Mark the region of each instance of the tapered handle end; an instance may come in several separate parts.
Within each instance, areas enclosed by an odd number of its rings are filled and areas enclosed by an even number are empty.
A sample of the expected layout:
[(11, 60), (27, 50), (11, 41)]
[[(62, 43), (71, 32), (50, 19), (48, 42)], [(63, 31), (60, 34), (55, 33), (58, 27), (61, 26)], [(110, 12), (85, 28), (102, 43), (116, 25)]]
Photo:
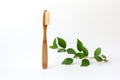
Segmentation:
[(43, 64), (42, 67), (43, 69), (47, 69), (47, 64)]

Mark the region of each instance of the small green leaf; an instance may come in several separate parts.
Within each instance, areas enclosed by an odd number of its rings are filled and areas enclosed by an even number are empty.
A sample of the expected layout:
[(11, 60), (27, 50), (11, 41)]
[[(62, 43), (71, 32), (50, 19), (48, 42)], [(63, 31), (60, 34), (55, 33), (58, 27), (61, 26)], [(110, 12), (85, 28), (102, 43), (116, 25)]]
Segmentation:
[(75, 54), (76, 53), (74, 49), (70, 48), (68, 48), (67, 51), (68, 54)]
[(81, 50), (82, 52), (83, 46), (82, 42), (78, 39), (77, 40), (77, 48), (80, 52)]
[(53, 42), (53, 46), (59, 47), (57, 46), (56, 37)]
[(67, 58), (61, 63), (64, 64), (68, 65), (73, 63), (73, 59), (71, 58)]
[(87, 59), (83, 59), (81, 65), (82, 66), (89, 66), (90, 64), (89, 60)]
[(105, 59), (102, 61), (107, 62), (109, 61)]
[(66, 48), (66, 43), (64, 39), (57, 37), (59, 46), (63, 48)]
[(75, 54), (73, 58), (78, 58), (80, 57), (76, 55)]
[(94, 57), (99, 56), (101, 53), (101, 48), (97, 48), (94, 53)]
[(95, 58), (97, 62), (102, 62), (103, 60), (100, 56), (96, 56)]
[(55, 46), (49, 46), (49, 48), (53, 49), (57, 49), (57, 47)]
[(76, 56), (77, 56), (81, 59), (85, 57), (87, 57), (82, 53), (77, 53)]
[(56, 52), (62, 53), (60, 52), (65, 52), (67, 51), (63, 48), (64, 49), (58, 49), (58, 51)]
[(83, 54), (86, 56), (88, 56), (88, 51), (86, 47), (83, 47)]
[(100, 55), (105, 59), (106, 59), (106, 56), (104, 55)]
[(108, 62), (108, 60), (107, 60), (105, 55), (101, 55), (103, 59), (104, 62)]
[(53, 45), (48, 47), (52, 48), (50, 49), (57, 49), (58, 47), (56, 41), (56, 37), (53, 42)]

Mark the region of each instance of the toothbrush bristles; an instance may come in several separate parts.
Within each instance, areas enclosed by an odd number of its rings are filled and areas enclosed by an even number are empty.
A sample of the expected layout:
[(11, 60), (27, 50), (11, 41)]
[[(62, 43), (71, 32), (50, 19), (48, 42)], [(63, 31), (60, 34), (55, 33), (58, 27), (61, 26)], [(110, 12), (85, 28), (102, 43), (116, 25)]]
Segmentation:
[(50, 23), (50, 12), (46, 11), (45, 14), (45, 25), (49, 25)]

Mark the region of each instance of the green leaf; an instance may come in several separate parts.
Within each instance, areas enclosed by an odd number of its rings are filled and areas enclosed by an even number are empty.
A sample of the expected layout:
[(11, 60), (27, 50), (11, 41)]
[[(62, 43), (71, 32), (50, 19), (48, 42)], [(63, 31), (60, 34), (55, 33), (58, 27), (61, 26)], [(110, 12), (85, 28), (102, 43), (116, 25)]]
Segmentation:
[(76, 56), (77, 56), (81, 59), (85, 57), (87, 57), (82, 53), (77, 53)]
[(53, 42), (53, 45), (51, 46), (48, 47), (52, 49), (57, 49), (58, 47), (56, 41), (56, 37)]
[(71, 58), (67, 58), (61, 63), (64, 64), (68, 65), (73, 63), (73, 59)]
[(105, 55), (101, 55), (103, 59), (104, 62), (108, 62), (108, 60), (107, 60)]
[(49, 48), (53, 49), (57, 49), (57, 47), (53, 46), (49, 46)]
[(60, 52), (65, 52), (67, 51), (63, 48), (64, 49), (58, 49), (58, 51), (56, 52), (62, 53)]
[(101, 48), (97, 48), (94, 53), (94, 57), (99, 56), (101, 53)]
[(63, 48), (66, 48), (66, 43), (64, 39), (57, 37), (59, 46)]
[(102, 62), (103, 61), (102, 57), (98, 56), (95, 57), (95, 58), (97, 62)]
[(78, 58), (80, 57), (76, 55), (75, 54), (73, 58)]
[(70, 48), (68, 48), (67, 51), (68, 54), (75, 54), (76, 53), (74, 49)]
[(56, 40), (56, 37), (53, 42), (53, 46), (56, 46), (58, 48)]
[(78, 39), (77, 40), (77, 48), (80, 52), (81, 50), (82, 52), (83, 46), (82, 42)]
[(106, 56), (104, 55), (100, 55), (105, 59), (106, 59)]
[(109, 61), (105, 59), (102, 61), (107, 62)]
[(85, 47), (83, 47), (83, 53), (85, 56), (89, 56), (87, 55), (89, 54), (87, 48)]
[(89, 66), (90, 64), (89, 60), (87, 59), (83, 59), (81, 65), (82, 66)]

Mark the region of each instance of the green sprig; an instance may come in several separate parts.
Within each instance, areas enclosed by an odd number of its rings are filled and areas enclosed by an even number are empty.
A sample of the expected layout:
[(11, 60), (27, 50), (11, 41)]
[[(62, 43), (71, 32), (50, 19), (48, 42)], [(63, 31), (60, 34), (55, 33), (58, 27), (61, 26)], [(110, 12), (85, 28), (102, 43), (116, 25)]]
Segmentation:
[(80, 66), (89, 66), (90, 64), (90, 59), (94, 59), (98, 62), (103, 62), (101, 61), (107, 62), (108, 62), (108, 61), (105, 55), (101, 54), (101, 48), (97, 48), (94, 52), (94, 56), (92, 57), (88, 57), (89, 55), (89, 51), (88, 50), (79, 39), (77, 39), (77, 43), (76, 46), (78, 51), (76, 51), (72, 48), (65, 48), (67, 47), (67, 43), (66, 42), (63, 38), (58, 37), (54, 39), (53, 42), (52, 46), (48, 46), (52, 49), (57, 49), (57, 52), (60, 53), (65, 52), (63, 53), (67, 52), (68, 54), (72, 54), (73, 56), (73, 58), (67, 58), (63, 60), (62, 64), (64, 64), (69, 65), (73, 63), (73, 60), (78, 58), (79, 60), (80, 58), (81, 63), (80, 61)]

